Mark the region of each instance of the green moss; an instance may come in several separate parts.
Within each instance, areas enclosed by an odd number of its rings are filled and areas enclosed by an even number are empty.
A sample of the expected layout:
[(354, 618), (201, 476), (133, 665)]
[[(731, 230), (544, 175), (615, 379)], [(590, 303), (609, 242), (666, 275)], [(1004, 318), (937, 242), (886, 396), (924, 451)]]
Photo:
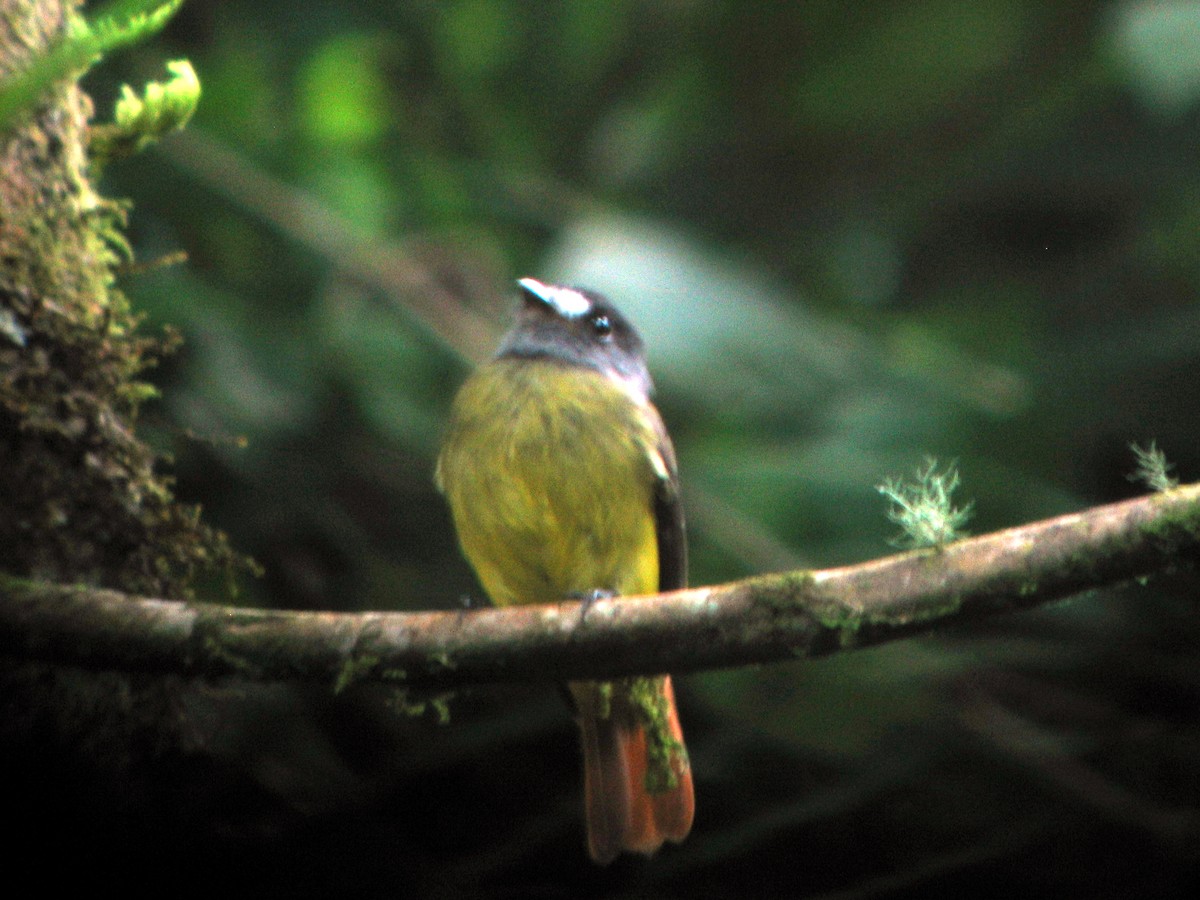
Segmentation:
[(438, 724), (443, 725), (450, 723), (450, 709), (449, 704), (454, 696), (454, 692), (445, 692), (426, 697), (415, 698), (408, 689), (401, 688), (396, 690), (389, 702), (391, 706), (403, 714), (412, 717), (421, 717), (431, 710), (436, 714)]
[(891, 503), (888, 515), (889, 520), (901, 526), (903, 532), (891, 541), (896, 546), (909, 549), (924, 548), (941, 548), (965, 535), (963, 527), (972, 515), (972, 503), (961, 508), (953, 507), (952, 497), (959, 484), (960, 479), (954, 463), (948, 464), (944, 470), (938, 471), (936, 459), (927, 457), (923, 466), (918, 467), (912, 482), (889, 478), (876, 487)]
[(614, 686), (612, 682), (597, 682), (597, 697), (598, 703), (597, 714), (600, 718), (605, 719), (609, 718), (612, 714), (612, 703)]
[(439, 651), (429, 655), (427, 668), (431, 672), (453, 670), (457, 668), (457, 664), (446, 651)]
[(1166, 459), (1165, 455), (1152, 440), (1146, 449), (1134, 442), (1130, 445), (1137, 462), (1136, 472), (1129, 479), (1141, 481), (1156, 492), (1164, 492), (1179, 486), (1179, 481), (1169, 473), (1173, 466)]
[(36, 592), (43, 584), (32, 579), (17, 577), (0, 570), (0, 594), (16, 594), (27, 595)]
[(436, 712), (438, 725), (445, 725), (449, 724), (451, 718), (450, 713), (449, 702), (453, 695), (448, 693), (437, 695), (429, 700), (429, 706)]
[(379, 657), (368, 654), (350, 656), (343, 665), (335, 681), (333, 691), (335, 695), (339, 694), (354, 683), (369, 676), (380, 662)]
[(233, 671), (253, 677), (258, 677), (259, 673), (258, 667), (232, 651), (211, 634), (203, 638), (203, 646), (206, 652), (213, 657), (222, 661)]
[(900, 609), (883, 613), (874, 613), (867, 616), (868, 623), (873, 624), (900, 625), (934, 620), (951, 616), (961, 608), (963, 603), (963, 597), (957, 593), (945, 597), (936, 603), (925, 603), (913, 608)]
[(814, 583), (814, 574), (808, 570), (798, 570), (791, 572), (764, 576), (747, 580), (747, 587), (754, 592), (758, 602), (775, 609), (790, 610), (805, 604), (809, 601)]
[[(821, 597), (813, 571), (801, 570), (793, 572), (752, 579), (749, 586), (760, 603), (774, 610), (785, 611), (804, 610), (824, 629), (836, 633), (839, 647), (846, 650), (857, 645), (859, 631), (869, 620), (862, 611), (839, 601)], [(807, 649), (798, 650), (800, 655), (807, 655)]]
[(647, 769), (645, 779), (647, 791), (653, 795), (667, 792), (678, 786), (680, 772), (687, 769), (687, 754), (685, 745), (675, 737), (670, 726), (670, 707), (663, 689), (664, 676), (630, 678), (625, 682), (635, 714), (645, 729), (647, 737)]
[(827, 603), (813, 603), (807, 609), (822, 627), (829, 630), (845, 631), (850, 633), (857, 632), (863, 624), (865, 619), (864, 614), (860, 611), (841, 603), (825, 602)]
[(843, 603), (834, 601), (818, 602), (814, 600), (805, 608), (822, 628), (835, 633), (839, 648), (850, 649), (858, 645), (859, 632), (867, 620), (861, 610), (855, 609)]
[(1185, 547), (1194, 547), (1200, 540), (1200, 504), (1185, 504), (1164, 502), (1172, 496), (1166, 491), (1155, 495), (1153, 502), (1160, 507), (1164, 507), (1159, 514), (1143, 525), (1142, 532), (1149, 538), (1166, 554), (1173, 555)]
[[(806, 609), (823, 628), (836, 633), (839, 649), (851, 649), (859, 645), (862, 629), (874, 626), (895, 627), (947, 617), (956, 612), (962, 605), (962, 596), (955, 594), (938, 601), (885, 609), (871, 609), (857, 608), (839, 601), (812, 602)], [(932, 548), (926, 552), (932, 557), (941, 551)]]

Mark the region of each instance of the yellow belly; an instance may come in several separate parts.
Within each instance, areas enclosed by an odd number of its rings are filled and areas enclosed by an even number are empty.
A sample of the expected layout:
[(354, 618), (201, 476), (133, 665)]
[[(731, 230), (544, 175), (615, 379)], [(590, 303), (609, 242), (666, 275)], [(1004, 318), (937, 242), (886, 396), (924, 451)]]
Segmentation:
[(551, 361), (499, 359), (486, 365), (468, 380), (456, 401), (438, 465), (437, 479), (448, 500), (463, 550), (492, 601), (497, 605), (548, 602), (601, 590), (624, 594), (654, 593), (658, 588), (659, 569), (653, 498), (659, 461), (653, 428), (643, 415), (644, 406), (609, 378), (591, 370), (569, 367)]

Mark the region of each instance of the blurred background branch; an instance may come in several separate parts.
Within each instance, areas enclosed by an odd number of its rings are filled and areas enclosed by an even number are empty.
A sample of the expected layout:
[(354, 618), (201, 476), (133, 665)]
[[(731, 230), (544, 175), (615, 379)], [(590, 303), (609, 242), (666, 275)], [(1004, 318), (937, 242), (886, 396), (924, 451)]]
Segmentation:
[(442, 343), (468, 360), (478, 362), (491, 352), (496, 342), (496, 328), (471, 310), (479, 305), (496, 312), (501, 306), (503, 295), (497, 293), (498, 286), (472, 277), (474, 269), (467, 261), (436, 253), (436, 248), (380, 240), (356, 227), (331, 207), (253, 166), (248, 159), (194, 128), (164, 148), (168, 157), (191, 177), (228, 197), (231, 201), (298, 244), (320, 254), (348, 278), (390, 299), (414, 323), (428, 327)]

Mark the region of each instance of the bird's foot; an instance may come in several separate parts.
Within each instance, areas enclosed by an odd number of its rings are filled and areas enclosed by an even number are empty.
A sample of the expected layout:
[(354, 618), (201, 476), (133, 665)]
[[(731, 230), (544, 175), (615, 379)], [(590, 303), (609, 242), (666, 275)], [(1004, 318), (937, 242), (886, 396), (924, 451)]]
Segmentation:
[(605, 589), (597, 589), (585, 592), (575, 592), (570, 595), (573, 599), (577, 599), (581, 601), (580, 613), (580, 624), (583, 624), (592, 606), (597, 600), (604, 599), (610, 599), (617, 596), (617, 592)]

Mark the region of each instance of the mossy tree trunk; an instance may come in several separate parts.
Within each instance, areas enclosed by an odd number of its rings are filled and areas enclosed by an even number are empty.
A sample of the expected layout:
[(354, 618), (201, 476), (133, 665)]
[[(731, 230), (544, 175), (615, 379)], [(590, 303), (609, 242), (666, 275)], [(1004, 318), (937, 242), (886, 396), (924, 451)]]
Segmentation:
[[(123, 207), (98, 195), (90, 179), (87, 149), (91, 101), (72, 80), (55, 86), (3, 140), (0, 149), (0, 571), (52, 581), (82, 582), (159, 596), (180, 596), (195, 572), (224, 552), (221, 541), (199, 523), (196, 512), (175, 504), (168, 479), (155, 472), (153, 454), (135, 435), (137, 407), (153, 391), (138, 378), (159, 345), (137, 334), (135, 319), (114, 283), (114, 271), (128, 256), (122, 233)], [(60, 35), (75, 3), (24, 0), (6, 6), (0, 22), (0, 81), (25, 67)]]
[[(154, 454), (135, 434), (138, 404), (154, 393), (139, 377), (162, 343), (138, 335), (134, 316), (115, 284), (115, 271), (129, 256), (122, 234), (124, 207), (99, 196), (92, 182), (88, 154), (91, 101), (72, 77), (54, 86), (0, 137), (0, 571), (20, 577), (101, 586), (159, 596), (184, 596), (196, 571), (230, 559), (223, 538), (200, 523), (197, 511), (175, 503), (169, 480), (155, 470)], [(106, 783), (119, 792), (136, 761), (184, 744), (182, 718), (169, 712), (178, 707), (180, 681), (91, 672), (0, 658), (0, 754), (15, 763), (112, 776), (84, 781), (90, 785)], [(61, 40), (79, 0), (5, 0), (0, 6), (0, 86)]]

